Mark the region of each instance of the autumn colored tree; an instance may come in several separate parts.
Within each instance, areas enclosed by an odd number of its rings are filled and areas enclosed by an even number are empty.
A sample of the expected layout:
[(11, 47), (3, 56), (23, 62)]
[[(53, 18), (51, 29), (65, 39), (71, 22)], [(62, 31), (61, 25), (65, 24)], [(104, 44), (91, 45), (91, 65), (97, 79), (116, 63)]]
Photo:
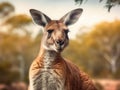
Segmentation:
[[(120, 41), (119, 43), (120, 37), (120, 21), (116, 21), (118, 20), (115, 21), (111, 23), (107, 22), (104, 22), (96, 26), (95, 31), (97, 31), (93, 33), (93, 36), (96, 36), (95, 39), (97, 43), (99, 46), (99, 53), (101, 53), (101, 54), (110, 65), (112, 73), (115, 73), (117, 69), (117, 63), (119, 62), (120, 56)], [(98, 37), (101, 36), (100, 38)]]
[[(38, 33), (37, 36), (33, 38), (32, 35), (33, 30), (32, 29), (34, 28), (32, 20), (28, 15), (24, 14), (17, 14), (17, 15), (14, 13), (15, 9), (15, 7), (11, 4), (8, 2), (2, 2), (4, 3), (0, 3), (0, 7), (1, 13), (0, 13), (3, 17), (0, 17), (1, 22), (0, 23), (0, 68), (1, 66), (0, 71), (1, 71), (0, 76), (3, 79), (0, 79), (0, 83), (8, 83), (12, 82), (16, 80), (23, 80), (28, 81), (28, 75), (29, 67), (32, 61), (35, 57), (38, 52), (41, 38), (41, 29)], [(9, 14), (3, 15), (5, 13), (3, 9), (7, 7)], [(9, 68), (6, 66), (10, 65), (10, 67)], [(12, 14), (11, 15), (11, 16), (8, 15)], [(5, 19), (3, 19), (4, 16)], [(5, 75), (6, 77), (6, 78), (4, 77)], [(12, 12), (11, 10), (12, 7)], [(5, 73), (3, 72), (6, 71)], [(1, 70), (2, 69), (4, 70)]]
[[(0, 3), (0, 9), (1, 15), (0, 19), (2, 19), (2, 23), (0, 23), (0, 62), (1, 62), (0, 66), (2, 66), (3, 70), (1, 70), (1, 76), (0, 77), (3, 79), (0, 79), (0, 81), (1, 83), (4, 79), (4, 83), (8, 83), (9, 82), (14, 81), (14, 78), (18, 80), (23, 80), (28, 77), (25, 75), (28, 71), (29, 64), (28, 66), (27, 63), (32, 61), (31, 59), (28, 61), (29, 54), (28, 56), (26, 56), (27, 50), (31, 45), (32, 42), (31, 31), (28, 27), (30, 27), (32, 25), (32, 21), (30, 17), (24, 14), (22, 14), (16, 15), (15, 13), (13, 14), (9, 17), (9, 14), (14, 12), (14, 8), (15, 9), (13, 5), (7, 2), (2, 2), (4, 3)], [(10, 68), (7, 68), (5, 65), (9, 63), (11, 65)], [(17, 72), (18, 75), (14, 76), (15, 74), (13, 73)], [(3, 17), (7, 19), (5, 19), (3, 21)], [(2, 71), (6, 71), (5, 73), (3, 72)], [(16, 77), (16, 76), (20, 76), (21, 77)], [(9, 76), (11, 75), (11, 79)], [(7, 12), (6, 10), (7, 7)], [(9, 74), (10, 72), (11, 74)], [(8, 14), (5, 14), (6, 13)], [(4, 32), (5, 31), (7, 32)], [(4, 77), (5, 76), (7, 77)]]
[[(28, 44), (29, 45), (31, 40), (29, 40), (31, 39), (25, 36), (23, 37), (22, 35), (22, 37), (18, 35), (14, 34), (4, 33), (0, 32), (0, 67), (1, 65), (3, 70), (0, 70), (1, 72), (1, 75), (0, 77), (3, 79), (1, 79), (0, 80), (1, 83), (1, 80), (4, 80), (4, 84), (5, 82), (8, 83), (9, 78), (12, 82), (13, 81), (16, 79), (16, 80), (20, 80), (20, 78), (21, 78), (20, 73), (21, 75), (21, 68), (23, 69), (24, 71), (25, 69), (25, 64), (24, 67), (21, 67), (21, 66), (21, 62), (20, 61), (22, 57), (22, 62), (26, 62), (25, 58), (24, 60), (25, 55), (24, 57), (25, 49), (26, 51), (28, 46), (29, 48)], [(17, 76), (16, 77), (14, 73), (16, 72), (18, 74)], [(9, 75), (12, 75), (10, 79)], [(5, 70), (7, 72), (2, 72), (3, 71)], [(10, 65), (10, 67), (8, 67), (6, 66)], [(20, 77), (19, 78), (18, 76), (19, 75), (20, 76)], [(6, 65), (7, 63), (8, 65)], [(4, 77), (5, 76), (7, 77)]]
[[(114, 77), (118, 77), (118, 75), (120, 75), (119, 69), (120, 67), (119, 68), (120, 62), (120, 41), (119, 43), (120, 37), (120, 21), (116, 20), (113, 22), (103, 22), (95, 26), (93, 30), (89, 33), (80, 37), (81, 39), (81, 48), (83, 48), (81, 52), (85, 52), (85, 55), (88, 55), (87, 58), (89, 62), (90, 65), (91, 63), (91, 68), (92, 66), (94, 76), (99, 75), (97, 76), (102, 75), (103, 71), (105, 75), (106, 72), (106, 75), (113, 75)], [(85, 56), (80, 56), (83, 57)], [(83, 60), (85, 60), (84, 58)]]

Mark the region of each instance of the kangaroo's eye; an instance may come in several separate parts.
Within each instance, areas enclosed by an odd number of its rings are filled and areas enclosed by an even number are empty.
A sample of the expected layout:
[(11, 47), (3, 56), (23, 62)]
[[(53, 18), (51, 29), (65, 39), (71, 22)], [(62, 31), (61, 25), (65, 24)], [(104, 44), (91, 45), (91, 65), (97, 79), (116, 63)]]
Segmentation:
[(47, 32), (51, 34), (54, 30), (50, 29), (51, 30), (47, 30)]
[(47, 30), (48, 34), (48, 38), (50, 38), (52, 33), (54, 30), (50, 29), (51, 30)]
[(63, 31), (66, 33), (67, 35), (69, 31), (68, 29)]

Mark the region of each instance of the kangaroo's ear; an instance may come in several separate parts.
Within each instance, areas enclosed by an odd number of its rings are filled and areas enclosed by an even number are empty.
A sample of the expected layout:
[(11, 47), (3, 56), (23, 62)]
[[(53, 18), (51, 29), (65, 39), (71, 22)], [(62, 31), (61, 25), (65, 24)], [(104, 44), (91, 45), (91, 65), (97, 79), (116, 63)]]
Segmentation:
[(78, 9), (73, 10), (69, 12), (60, 19), (60, 21), (64, 22), (64, 24), (68, 26), (69, 25), (71, 25), (75, 23), (76, 21), (77, 23), (77, 19), (78, 20), (80, 16), (83, 11), (83, 9), (82, 8), (78, 8)]
[(51, 19), (43, 13), (39, 11), (34, 9), (30, 9), (30, 13), (35, 23), (44, 27), (48, 24), (49, 21), (50, 23)]

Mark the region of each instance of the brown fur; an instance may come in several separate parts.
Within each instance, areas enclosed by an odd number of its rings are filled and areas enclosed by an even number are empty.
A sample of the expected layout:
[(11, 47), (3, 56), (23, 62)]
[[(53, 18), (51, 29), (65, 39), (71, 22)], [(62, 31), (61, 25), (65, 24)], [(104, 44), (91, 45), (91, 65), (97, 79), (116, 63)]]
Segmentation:
[[(96, 89), (93, 84), (93, 83), (88, 76), (88, 74), (87, 76), (84, 72), (80, 71), (78, 67), (73, 64), (69, 61), (65, 60), (60, 56), (58, 55), (57, 59), (55, 60), (53, 66), (51, 68), (55, 70), (53, 71), (62, 78), (65, 78), (65, 90), (96, 90)], [(30, 75), (34, 76), (33, 77), (37, 74), (39, 74), (38, 71), (40, 71), (43, 66), (43, 64), (42, 57), (37, 57), (32, 64), (30, 70)]]
[[(53, 51), (56, 49), (50, 50), (48, 50), (43, 47), (45, 45), (49, 48), (48, 44), (49, 45), (54, 45), (56, 42), (56, 40), (60, 40), (64, 41), (64, 47), (61, 48), (62, 50), (68, 45), (69, 39), (65, 37), (67, 36), (64, 31), (68, 29), (66, 25), (60, 20), (52, 20), (45, 26), (45, 30), (42, 41), (39, 54), (37, 58), (33, 61), (32, 65), (31, 65), (29, 73), (30, 83), (32, 82), (32, 84), (30, 84), (30, 90), (96, 90), (96, 89), (93, 83), (90, 78), (75, 65), (68, 60), (63, 59), (61, 55), (61, 51)], [(51, 37), (49, 38), (46, 37), (48, 34), (47, 30), (52, 30), (50, 29), (55, 30), (51, 33)], [(47, 57), (46, 53), (50, 53), (49, 54)], [(53, 54), (52, 55), (50, 51), (52, 51)], [(48, 61), (49, 64), (48, 65), (46, 61)], [(42, 82), (43, 78), (45, 81)], [(43, 84), (47, 86), (45, 86), (44, 88)], [(56, 47), (53, 48), (57, 48), (57, 45)], [(51, 76), (51, 79), (47, 79), (50, 78)], [(49, 85), (48, 87), (47, 84)], [(52, 89), (47, 89), (50, 88)], [(70, 23), (72, 23), (71, 21)], [(47, 69), (46, 67), (47, 65)], [(55, 84), (54, 82), (55, 80)]]

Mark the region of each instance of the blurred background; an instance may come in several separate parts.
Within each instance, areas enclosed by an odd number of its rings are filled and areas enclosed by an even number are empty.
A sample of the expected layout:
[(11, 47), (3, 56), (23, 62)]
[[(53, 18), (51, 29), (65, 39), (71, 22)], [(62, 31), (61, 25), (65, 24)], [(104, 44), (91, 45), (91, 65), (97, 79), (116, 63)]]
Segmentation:
[(100, 90), (120, 90), (120, 5), (120, 0), (0, 0), (0, 90), (27, 90), (29, 83), (28, 77), (29, 67), (32, 62), (38, 53), (42, 35), (42, 30), (43, 28), (34, 24), (29, 13), (29, 9), (33, 8), (41, 11), (53, 19), (59, 19), (68, 12), (73, 9), (78, 8), (82, 8), (84, 9), (83, 13), (77, 23), (69, 27), (70, 31), (69, 35), (70, 39), (70, 43), (68, 47), (62, 53), (64, 57), (70, 59), (74, 63), (80, 67), (80, 69), (89, 74), (89, 75), (93, 80), (96, 86)]

